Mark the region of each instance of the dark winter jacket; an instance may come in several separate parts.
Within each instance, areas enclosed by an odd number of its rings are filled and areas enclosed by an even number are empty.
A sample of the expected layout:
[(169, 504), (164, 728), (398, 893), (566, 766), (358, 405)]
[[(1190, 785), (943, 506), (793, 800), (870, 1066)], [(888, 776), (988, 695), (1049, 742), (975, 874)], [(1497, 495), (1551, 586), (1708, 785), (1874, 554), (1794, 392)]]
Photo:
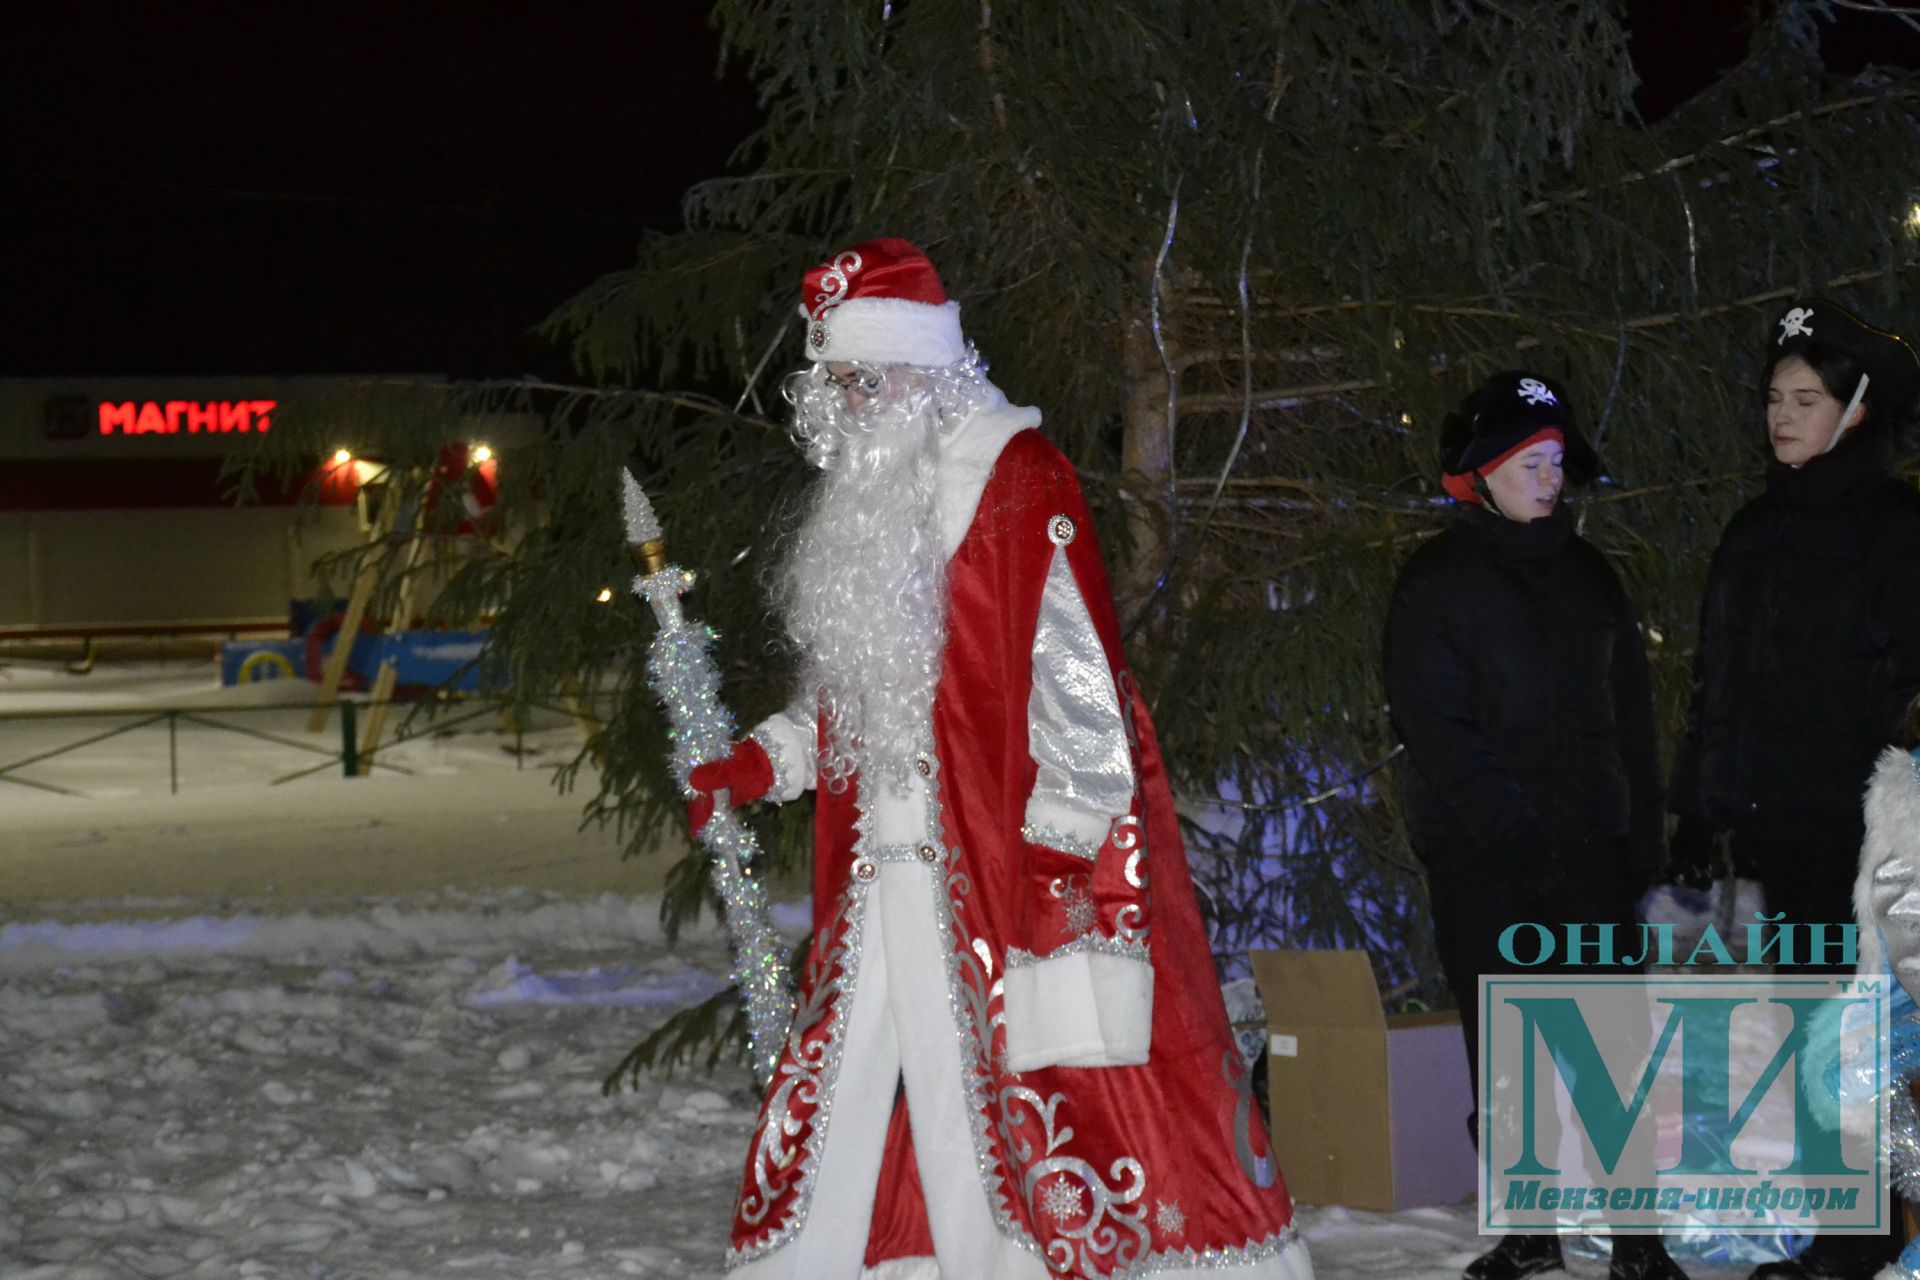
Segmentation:
[(1764, 493), (1738, 512), (1725, 530), (1712, 562), (1702, 609), (1689, 728), (1677, 756), (1669, 803), (1683, 817), (1782, 838), (1828, 834), (1857, 845), (1863, 792), (1880, 751), (1899, 737), (1904, 710), (1920, 689), (1920, 493), (1892, 477), (1885, 449), (1867, 439), (1796, 469), (1772, 465)]
[(1521, 525), (1479, 508), (1463, 508), (1452, 526), (1420, 549), (1402, 569), (1390, 608), (1385, 647), (1386, 681), (1393, 723), (1406, 747), (1406, 818), (1417, 850), (1432, 860), (1441, 849), (1452, 873), (1523, 874), (1546, 857), (1562, 863), (1604, 861), (1642, 888), (1662, 863), (1663, 823), (1649, 672), (1634, 612), (1603, 555), (1575, 534), (1564, 508), (1550, 518)]

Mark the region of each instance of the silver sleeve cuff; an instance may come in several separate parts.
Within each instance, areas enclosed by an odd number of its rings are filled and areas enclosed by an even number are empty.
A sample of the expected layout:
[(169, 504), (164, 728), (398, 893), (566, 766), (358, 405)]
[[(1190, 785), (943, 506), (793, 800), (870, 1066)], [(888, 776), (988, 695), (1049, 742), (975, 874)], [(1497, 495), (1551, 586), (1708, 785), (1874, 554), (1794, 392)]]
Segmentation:
[[(1068, 563), (1064, 548), (1056, 548), (1045, 586), (1033, 648), (1033, 688), (1029, 703), (1029, 749), (1039, 769), (1028, 811), (1076, 811), (1104, 830), (1106, 823), (1130, 810), (1135, 781), (1129, 742), (1107, 656)], [(1085, 840), (1085, 831), (1069, 833)]]

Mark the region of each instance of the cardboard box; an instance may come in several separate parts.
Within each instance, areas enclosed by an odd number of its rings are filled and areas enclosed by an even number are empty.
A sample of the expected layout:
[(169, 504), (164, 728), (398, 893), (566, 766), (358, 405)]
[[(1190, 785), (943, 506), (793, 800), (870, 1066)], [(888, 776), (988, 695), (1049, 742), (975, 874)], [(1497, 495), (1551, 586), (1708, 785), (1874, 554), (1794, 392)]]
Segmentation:
[(1301, 1203), (1388, 1212), (1419, 1206), (1457, 1204), (1477, 1193), (1477, 1159), (1466, 1123), (1473, 1097), (1459, 1018), (1453, 1013), (1385, 1015), (1366, 952), (1350, 951), (1254, 951), (1250, 959), (1268, 1020), (1269, 1128), (1289, 1190)]

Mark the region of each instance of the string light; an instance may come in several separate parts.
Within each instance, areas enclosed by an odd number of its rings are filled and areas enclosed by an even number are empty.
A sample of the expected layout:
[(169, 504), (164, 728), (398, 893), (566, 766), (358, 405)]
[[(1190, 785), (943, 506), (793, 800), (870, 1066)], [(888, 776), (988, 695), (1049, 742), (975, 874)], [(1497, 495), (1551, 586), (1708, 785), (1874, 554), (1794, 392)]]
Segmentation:
[(348, 449), (342, 448), (336, 450), (332, 456), (332, 463), (337, 466), (344, 466), (353, 461), (353, 456)]
[(472, 459), (476, 464), (488, 462), (493, 458), (493, 452), (489, 446), (483, 444), (473, 447), (471, 455)]
[(599, 590), (595, 597), (597, 603), (605, 604), (611, 602), (613, 595), (611, 588), (604, 587)]

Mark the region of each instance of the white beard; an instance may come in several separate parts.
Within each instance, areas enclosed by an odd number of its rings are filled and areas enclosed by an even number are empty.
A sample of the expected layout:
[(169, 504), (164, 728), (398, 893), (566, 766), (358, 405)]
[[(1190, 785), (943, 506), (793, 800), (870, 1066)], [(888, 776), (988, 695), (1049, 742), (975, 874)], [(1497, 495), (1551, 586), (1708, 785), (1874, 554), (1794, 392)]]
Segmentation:
[(975, 391), (989, 386), (973, 366), (936, 371), (896, 366), (885, 371), (885, 382), (871, 402), (849, 411), (844, 393), (825, 384), (823, 367), (796, 373), (787, 390), (796, 407), (795, 434), (824, 473), (782, 560), (776, 599), (787, 630), (802, 655), (802, 689), (819, 692), (827, 730), (819, 774), (829, 785), (840, 786), (855, 772), (868, 782), (904, 786), (928, 732), (945, 639), (945, 552), (941, 542), (937, 485), (942, 426), (976, 403)]

